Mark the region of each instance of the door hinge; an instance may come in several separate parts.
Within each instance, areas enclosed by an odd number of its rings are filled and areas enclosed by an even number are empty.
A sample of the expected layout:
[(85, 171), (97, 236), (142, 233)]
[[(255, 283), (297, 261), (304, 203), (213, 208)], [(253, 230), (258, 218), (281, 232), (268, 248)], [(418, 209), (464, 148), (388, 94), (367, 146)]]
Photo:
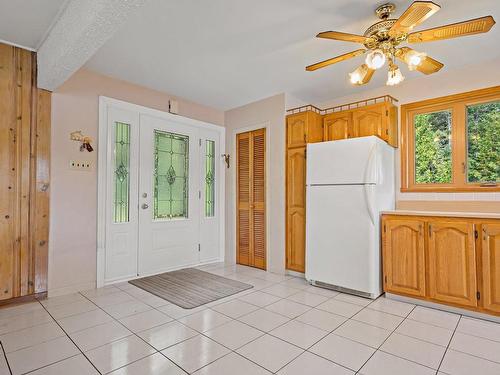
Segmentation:
[(199, 199), (201, 199), (201, 189), (199, 192)]
[(384, 223), (384, 233), (386, 233), (386, 225)]
[(478, 231), (476, 230), (474, 230), (474, 233), (475, 239), (478, 239)]
[(198, 244), (198, 251), (201, 252), (201, 244)]
[(384, 280), (385, 283), (387, 283), (387, 275), (385, 275)]
[(433, 236), (432, 235), (432, 227), (430, 224), (428, 228), (429, 232), (429, 237)]
[(202, 144), (202, 140), (200, 137), (199, 142), (199, 143), (200, 148)]
[(480, 300), (480, 293), (478, 290), (476, 294), (477, 300)]
[(304, 157), (306, 160), (307, 156), (307, 149), (306, 147), (304, 154)]
[(386, 116), (390, 115), (389, 114), (389, 111), (387, 109), (386, 111)]

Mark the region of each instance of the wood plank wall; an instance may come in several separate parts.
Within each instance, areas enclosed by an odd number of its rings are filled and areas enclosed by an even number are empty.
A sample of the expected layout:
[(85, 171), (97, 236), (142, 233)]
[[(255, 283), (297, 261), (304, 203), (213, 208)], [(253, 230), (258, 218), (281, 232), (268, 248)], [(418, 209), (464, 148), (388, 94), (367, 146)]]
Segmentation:
[(37, 88), (36, 81), (36, 53), (0, 43), (0, 300), (4, 300), (33, 294), (47, 292), (47, 270), (49, 207), (50, 119), (50, 109), (51, 93)]

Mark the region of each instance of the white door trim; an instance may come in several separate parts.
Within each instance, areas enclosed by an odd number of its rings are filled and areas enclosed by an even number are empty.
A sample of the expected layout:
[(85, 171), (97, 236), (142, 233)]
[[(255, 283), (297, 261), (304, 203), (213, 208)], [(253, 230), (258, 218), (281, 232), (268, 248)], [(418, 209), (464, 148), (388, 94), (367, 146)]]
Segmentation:
[[(139, 115), (144, 114), (170, 120), (189, 126), (198, 128), (216, 130), (219, 134), (219, 146), (220, 154), (225, 154), (225, 127), (181, 116), (104, 96), (99, 96), (99, 114), (98, 137), (98, 180), (97, 199), (98, 203), (97, 212), (97, 224), (96, 263), (97, 287), (101, 287), (105, 285), (105, 265), (106, 243), (106, 205), (107, 177), (108, 173), (107, 168), (107, 161), (112, 151), (107, 135), (107, 128), (108, 108), (113, 107), (127, 110), (138, 113)], [(219, 167), (221, 172), (219, 176), (219, 194), (220, 210), (219, 214), (220, 224), (220, 246), (219, 261), (224, 261), (225, 251), (225, 175), (225, 164), (222, 157), (219, 154)]]
[(238, 128), (233, 130), (231, 136), (233, 141), (232, 154), (234, 157), (234, 172), (232, 176), (232, 195), (234, 198), (234, 211), (232, 215), (232, 227), (234, 230), (234, 240), (231, 245), (236, 260), (237, 242), (238, 240), (236, 230), (237, 204), (236, 200), (237, 194), (237, 163), (236, 156), (237, 140), (236, 138), (238, 134), (244, 133), (255, 130), (262, 129), (266, 129), (266, 174), (265, 178), (266, 184), (266, 200), (265, 204), (266, 232), (266, 268), (267, 270), (271, 269), (270, 260), (270, 203), (271, 198), (270, 194), (271, 192), (269, 180), (270, 164), (270, 148), (271, 142), (270, 121), (265, 122)]

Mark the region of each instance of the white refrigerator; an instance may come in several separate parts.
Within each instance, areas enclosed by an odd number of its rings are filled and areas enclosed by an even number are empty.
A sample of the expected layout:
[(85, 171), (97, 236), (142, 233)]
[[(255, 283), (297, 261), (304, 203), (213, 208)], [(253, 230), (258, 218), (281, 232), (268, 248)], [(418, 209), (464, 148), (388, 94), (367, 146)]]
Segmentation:
[(380, 211), (394, 209), (395, 204), (394, 171), (394, 149), (376, 136), (369, 136), (307, 145), (306, 208), (306, 262), (305, 273), (306, 279), (314, 285), (322, 286), (370, 298), (376, 298), (382, 293), (381, 280)]

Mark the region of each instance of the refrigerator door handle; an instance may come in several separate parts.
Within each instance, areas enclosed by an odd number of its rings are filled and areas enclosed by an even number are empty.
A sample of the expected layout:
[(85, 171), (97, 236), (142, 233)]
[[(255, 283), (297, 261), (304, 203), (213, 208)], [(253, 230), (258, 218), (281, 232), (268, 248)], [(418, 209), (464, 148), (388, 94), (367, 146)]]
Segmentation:
[(375, 225), (375, 212), (374, 214), (372, 195), (370, 191), (370, 187), (373, 185), (364, 184), (363, 186), (365, 202), (368, 214), (373, 225)]
[[(367, 183), (368, 179), (368, 175), (369, 173), (373, 174), (374, 162), (377, 162), (376, 157), (377, 146), (378, 145), (374, 144), (371, 149), (369, 153), (367, 162), (364, 174), (364, 179), (363, 183)], [(379, 174), (379, 168), (377, 164), (376, 168), (377, 168), (375, 175), (376, 180), (375, 182), (376, 184), (381, 183), (378, 181), (380, 177)]]

